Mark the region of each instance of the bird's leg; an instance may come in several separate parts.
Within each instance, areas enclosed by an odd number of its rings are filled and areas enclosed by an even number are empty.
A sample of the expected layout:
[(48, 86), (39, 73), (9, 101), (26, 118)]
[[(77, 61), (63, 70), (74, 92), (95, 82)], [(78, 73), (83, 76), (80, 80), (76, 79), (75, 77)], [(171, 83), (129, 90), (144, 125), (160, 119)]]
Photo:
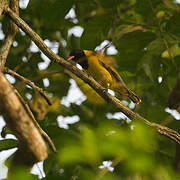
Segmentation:
[(107, 88), (106, 86), (103, 90), (104, 93), (108, 93), (108, 90), (110, 86), (110, 83), (107, 83)]
[(103, 88), (103, 92), (106, 93), (108, 93), (108, 88)]

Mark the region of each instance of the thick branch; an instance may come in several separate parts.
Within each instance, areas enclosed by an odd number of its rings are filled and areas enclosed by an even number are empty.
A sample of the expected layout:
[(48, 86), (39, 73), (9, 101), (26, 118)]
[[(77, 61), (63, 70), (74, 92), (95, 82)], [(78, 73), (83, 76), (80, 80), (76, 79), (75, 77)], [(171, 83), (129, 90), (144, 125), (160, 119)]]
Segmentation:
[(127, 107), (122, 104), (117, 98), (113, 97), (105, 92), (103, 87), (98, 84), (93, 78), (87, 76), (87, 74), (83, 72), (62, 58), (52, 52), (45, 44), (38, 34), (33, 31), (26, 23), (9, 8), (7, 8), (5, 12), (7, 16), (11, 18), (26, 34), (30, 37), (42, 52), (50, 59), (54, 62), (62, 66), (70, 71), (90, 85), (95, 91), (109, 103), (113, 104), (114, 106), (126, 115), (131, 119), (136, 119), (140, 120), (149, 126), (155, 128), (160, 134), (164, 135), (180, 144), (180, 134), (173, 130), (161, 125), (154, 123), (152, 123), (147, 120), (138, 114), (134, 112)]
[(19, 99), (14, 91), (14, 89), (9, 82), (8, 82), (3, 73), (0, 72), (0, 110), (5, 120), (8, 127), (9, 127), (19, 140), (19, 150), (24, 153), (22, 154), (27, 158), (23, 159), (21, 155), (19, 157), (22, 164), (20, 165), (31, 165), (39, 161), (45, 160), (47, 156), (47, 150), (46, 145), (41, 136), (38, 130), (33, 123), (30, 117), (25, 110)]
[(5, 67), (3, 71), (4, 72), (16, 77), (21, 80), (23, 81), (30, 86), (35, 90), (40, 93), (40, 94), (46, 101), (49, 105), (52, 105), (49, 99), (42, 88), (40, 88), (34, 84), (34, 83), (29, 80), (30, 79), (25, 78), (14, 71), (11, 70)]
[(0, 17), (4, 11), (4, 9), (8, 7), (8, 3), (7, 0), (0, 0)]
[[(8, 55), (12, 44), (18, 28), (17, 28), (16, 24), (13, 23), (13, 21), (10, 21), (9, 28), (9, 30), (6, 36), (3, 44), (0, 50), (0, 70), (2, 70), (4, 68), (6, 61)], [(19, 0), (11, 0), (10, 2), (10, 6), (14, 12), (18, 15), (19, 14), (18, 1)]]

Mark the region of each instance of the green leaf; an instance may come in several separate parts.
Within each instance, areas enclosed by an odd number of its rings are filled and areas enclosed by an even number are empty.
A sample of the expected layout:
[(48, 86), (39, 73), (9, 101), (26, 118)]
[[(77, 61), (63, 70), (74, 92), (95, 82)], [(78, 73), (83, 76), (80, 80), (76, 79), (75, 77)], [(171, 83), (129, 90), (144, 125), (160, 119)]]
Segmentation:
[(170, 59), (176, 56), (179, 56), (180, 54), (180, 48), (178, 44), (177, 44), (173, 45), (173, 46), (169, 48), (170, 49), (165, 51), (161, 54), (162, 58), (164, 58)]
[(98, 45), (104, 40), (106, 39), (108, 31), (112, 25), (112, 17), (110, 16), (104, 16), (102, 17), (98, 17), (88, 20), (82, 24), (82, 26), (84, 29), (83, 36), (82, 34), (81, 41), (81, 48), (84, 49), (93, 49)]
[(13, 139), (7, 139), (3, 140), (0, 140), (0, 151), (6, 150), (17, 147), (18, 143), (18, 141)]
[(175, 13), (167, 23), (166, 27), (166, 31), (167, 31), (179, 37), (180, 37), (180, 33), (178, 29), (180, 28), (180, 14), (179, 13)]

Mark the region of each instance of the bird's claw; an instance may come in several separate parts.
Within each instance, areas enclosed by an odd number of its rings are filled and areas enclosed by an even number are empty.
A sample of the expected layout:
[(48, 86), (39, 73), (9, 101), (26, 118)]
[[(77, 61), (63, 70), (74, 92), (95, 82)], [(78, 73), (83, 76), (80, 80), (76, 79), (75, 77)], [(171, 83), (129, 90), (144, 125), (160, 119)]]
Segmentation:
[(106, 93), (108, 93), (108, 88), (103, 88), (103, 92)]

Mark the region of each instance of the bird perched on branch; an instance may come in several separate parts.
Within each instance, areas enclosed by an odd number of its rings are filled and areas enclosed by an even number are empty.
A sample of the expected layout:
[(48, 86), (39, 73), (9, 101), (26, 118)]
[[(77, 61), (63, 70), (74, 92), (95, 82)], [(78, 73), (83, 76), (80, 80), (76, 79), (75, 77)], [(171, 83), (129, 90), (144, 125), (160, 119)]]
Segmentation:
[(99, 82), (103, 87), (111, 89), (117, 93), (121, 94), (120, 95), (129, 97), (134, 103), (139, 104), (141, 101), (141, 99), (130, 90), (129, 90), (118, 73), (114, 68), (110, 66), (105, 63), (105, 56), (101, 53), (93, 51), (87, 50), (76, 49), (71, 52), (67, 60), (72, 60), (82, 66), (83, 69), (89, 74), (98, 82)]

